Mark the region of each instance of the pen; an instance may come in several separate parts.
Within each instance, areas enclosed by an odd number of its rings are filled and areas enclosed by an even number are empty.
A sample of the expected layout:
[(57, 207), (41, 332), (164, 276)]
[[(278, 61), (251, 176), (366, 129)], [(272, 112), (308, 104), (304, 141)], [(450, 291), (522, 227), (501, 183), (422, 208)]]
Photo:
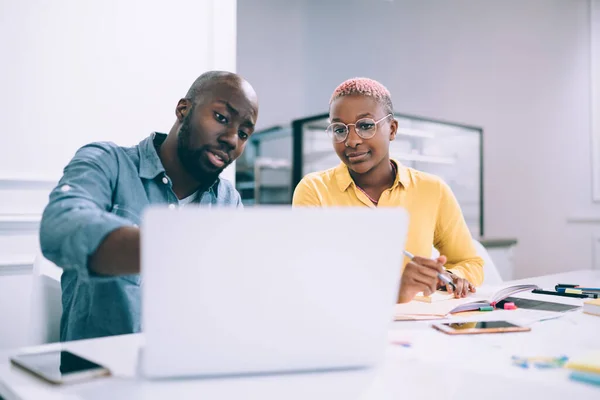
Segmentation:
[(576, 294), (580, 294), (585, 295), (591, 298), (597, 298), (600, 294), (600, 292), (595, 292), (585, 291), (578, 288), (558, 288), (557, 292), (562, 293)]
[[(600, 292), (600, 288), (593, 288), (579, 287), (580, 286), (573, 288), (567, 288), (566, 289), (576, 290), (578, 290), (584, 292)], [(565, 289), (566, 288), (562, 288), (559, 288), (559, 290), (561, 289)]]
[(583, 287), (579, 285), (563, 284), (559, 284), (555, 286), (555, 290), (559, 291), (563, 291), (567, 289), (571, 289), (580, 290), (584, 292), (588, 291), (589, 292), (600, 292), (600, 288)]
[[(455, 290), (456, 290), (456, 287), (453, 282), (452, 279), (441, 273), (438, 273), (438, 278), (444, 282), (449, 285)], [(406, 256), (412, 260), (414, 259), (414, 255), (406, 250), (403, 251)]]
[(560, 283), (555, 286), (555, 289), (560, 288), (574, 288), (580, 285), (568, 284), (560, 284)]
[(588, 296), (586, 295), (580, 294), (576, 294), (560, 292), (547, 291), (543, 290), (535, 289), (531, 293), (540, 294), (553, 295), (565, 297), (578, 298), (588, 298)]

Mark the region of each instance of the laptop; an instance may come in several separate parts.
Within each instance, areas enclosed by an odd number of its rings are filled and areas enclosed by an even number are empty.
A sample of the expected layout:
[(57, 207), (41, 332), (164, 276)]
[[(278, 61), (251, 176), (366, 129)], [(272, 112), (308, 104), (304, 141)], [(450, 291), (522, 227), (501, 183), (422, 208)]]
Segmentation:
[(387, 331), (392, 320), (398, 293), (404, 245), (408, 227), (408, 215), (403, 209), (258, 207), (242, 209), (230, 208), (184, 208), (173, 210), (153, 207), (146, 210), (142, 224), (142, 326), (145, 342), (139, 361), (139, 373), (148, 378), (261, 374), (333, 370), (373, 367), (381, 361), (387, 344)]

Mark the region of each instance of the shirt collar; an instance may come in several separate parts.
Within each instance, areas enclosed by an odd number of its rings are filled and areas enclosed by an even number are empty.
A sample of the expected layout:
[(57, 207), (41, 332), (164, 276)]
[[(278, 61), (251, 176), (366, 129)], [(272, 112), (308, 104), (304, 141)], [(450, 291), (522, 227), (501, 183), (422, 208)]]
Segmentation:
[[(345, 164), (341, 163), (338, 167), (335, 168), (334, 172), (337, 182), (339, 190), (343, 192), (347, 190), (350, 185), (353, 184), (353, 181), (348, 168)], [(396, 168), (396, 176), (393, 184), (392, 189), (396, 187), (399, 184), (401, 184), (403, 188), (407, 188), (410, 183), (410, 179), (409, 175), (408, 168), (404, 166), (397, 161), (392, 159), (391, 162), (395, 164)]]
[(167, 137), (167, 135), (163, 133), (153, 132), (150, 136), (141, 141), (138, 146), (140, 159), (139, 170), (139, 177), (146, 179), (153, 179), (157, 176), (165, 172), (165, 170), (158, 155), (158, 149)]
[(407, 167), (403, 165), (399, 162), (397, 160), (391, 159), (391, 161), (395, 164), (397, 168), (397, 172), (395, 181), (394, 182), (394, 186), (398, 184), (401, 184), (405, 189), (408, 188), (411, 182), (410, 175), (408, 167)]

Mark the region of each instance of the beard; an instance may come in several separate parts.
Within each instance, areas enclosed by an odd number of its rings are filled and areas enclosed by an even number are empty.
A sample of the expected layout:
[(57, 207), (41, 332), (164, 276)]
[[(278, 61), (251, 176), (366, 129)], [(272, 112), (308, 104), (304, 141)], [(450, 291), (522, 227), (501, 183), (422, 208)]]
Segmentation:
[(191, 116), (193, 115), (195, 106), (192, 106), (192, 108), (185, 118), (179, 131), (177, 141), (177, 153), (180, 161), (187, 172), (197, 181), (208, 187), (214, 183), (224, 168), (215, 170), (208, 168), (203, 160), (206, 158), (206, 150), (204, 147), (196, 148), (191, 148), (191, 135), (197, 133), (191, 123)]

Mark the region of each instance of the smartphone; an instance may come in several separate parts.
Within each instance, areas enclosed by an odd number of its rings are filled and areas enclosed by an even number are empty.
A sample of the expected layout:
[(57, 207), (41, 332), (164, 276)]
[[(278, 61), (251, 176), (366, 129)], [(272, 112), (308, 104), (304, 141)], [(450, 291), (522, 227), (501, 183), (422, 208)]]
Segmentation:
[(103, 376), (109, 376), (110, 372), (107, 368), (68, 351), (49, 351), (51, 352), (31, 353), (27, 353), (21, 354), (11, 357), (11, 363), (51, 383), (56, 384), (70, 383)]
[(451, 323), (434, 324), (433, 327), (447, 334), (456, 335), (463, 334), (501, 333), (508, 332), (522, 332), (531, 331), (530, 327), (519, 326), (506, 321), (487, 321), (485, 322), (473, 322)]

